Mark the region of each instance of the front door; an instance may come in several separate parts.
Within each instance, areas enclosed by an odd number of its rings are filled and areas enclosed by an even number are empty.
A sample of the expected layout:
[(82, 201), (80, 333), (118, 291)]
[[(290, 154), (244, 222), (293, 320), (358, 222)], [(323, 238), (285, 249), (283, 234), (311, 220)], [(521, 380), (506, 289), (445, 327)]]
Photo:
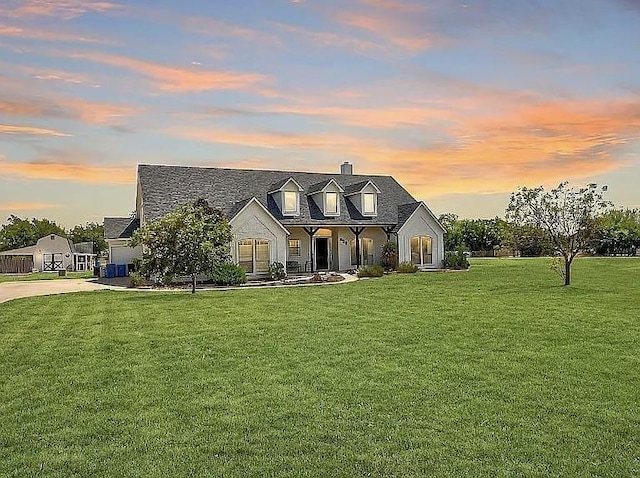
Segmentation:
[(329, 267), (329, 238), (323, 238), (319, 237), (315, 239), (316, 259), (316, 270), (327, 270)]

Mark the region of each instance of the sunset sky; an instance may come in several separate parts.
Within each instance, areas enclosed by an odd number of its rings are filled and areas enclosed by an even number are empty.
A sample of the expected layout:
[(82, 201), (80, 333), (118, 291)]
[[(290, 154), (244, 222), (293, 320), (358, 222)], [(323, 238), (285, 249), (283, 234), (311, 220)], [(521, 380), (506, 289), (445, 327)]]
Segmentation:
[(470, 218), (503, 216), (510, 192), (521, 186), (553, 186), (566, 179), (579, 186), (592, 181), (609, 186), (608, 198), (619, 206), (640, 208), (640, 0), (294, 0), (198, 1), (0, 0), (0, 222), (10, 215), (50, 218), (67, 227), (112, 216), (127, 215), (134, 209), (136, 164), (140, 163), (336, 172), (343, 161), (352, 161), (356, 173), (392, 175), (417, 198), (426, 201), (436, 214), (451, 212)]

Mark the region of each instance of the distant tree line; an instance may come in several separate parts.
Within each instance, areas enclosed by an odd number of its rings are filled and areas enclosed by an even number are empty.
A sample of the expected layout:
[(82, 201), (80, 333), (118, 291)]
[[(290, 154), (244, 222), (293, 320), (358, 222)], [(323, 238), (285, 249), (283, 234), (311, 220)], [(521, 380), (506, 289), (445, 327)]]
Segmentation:
[[(511, 254), (525, 257), (548, 256), (553, 255), (556, 250), (547, 231), (541, 226), (527, 224), (521, 225), (497, 217), (490, 219), (460, 219), (457, 215), (449, 213), (440, 215), (439, 219), (445, 230), (445, 251), (455, 251), (460, 247), (477, 255), (486, 255)], [(600, 255), (634, 255), (640, 248), (640, 209), (611, 209), (595, 217), (587, 248), (589, 252)]]
[(94, 253), (99, 254), (107, 249), (107, 244), (104, 238), (104, 229), (102, 224), (88, 222), (83, 225), (78, 225), (67, 231), (65, 228), (60, 226), (55, 222), (48, 219), (24, 218), (12, 215), (8, 218), (8, 222), (0, 228), (0, 251), (3, 251), (35, 245), (39, 238), (52, 234), (55, 234), (70, 239), (73, 243), (86, 242), (92, 242)]

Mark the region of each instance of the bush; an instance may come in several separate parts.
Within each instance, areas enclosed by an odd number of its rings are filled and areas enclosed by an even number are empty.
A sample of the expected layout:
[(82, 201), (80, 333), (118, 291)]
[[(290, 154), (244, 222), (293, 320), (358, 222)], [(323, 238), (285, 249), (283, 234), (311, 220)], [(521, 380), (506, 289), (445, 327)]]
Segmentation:
[(269, 269), (269, 273), (272, 280), (280, 280), (285, 278), (286, 277), (286, 273), (285, 266), (280, 262), (275, 262), (270, 265)]
[(384, 270), (382, 266), (378, 265), (369, 265), (361, 267), (357, 272), (357, 276), (360, 278), (365, 277), (380, 277), (384, 275)]
[(137, 272), (132, 272), (129, 274), (130, 284), (131, 288), (136, 288), (142, 286), (145, 282), (145, 278), (140, 274), (142, 273), (135, 271)]
[(417, 265), (410, 262), (403, 262), (398, 265), (397, 269), (396, 269), (398, 273), (416, 273), (419, 269)]
[(388, 241), (382, 245), (381, 254), (381, 265), (385, 270), (390, 271), (395, 269), (397, 265), (397, 246), (394, 242)]
[(470, 264), (461, 246), (456, 252), (447, 252), (445, 255), (444, 264), (445, 268), (449, 269), (460, 270), (469, 269)]
[(215, 268), (211, 278), (216, 285), (228, 286), (229, 285), (238, 285), (246, 282), (246, 271), (240, 266), (231, 262), (227, 262)]

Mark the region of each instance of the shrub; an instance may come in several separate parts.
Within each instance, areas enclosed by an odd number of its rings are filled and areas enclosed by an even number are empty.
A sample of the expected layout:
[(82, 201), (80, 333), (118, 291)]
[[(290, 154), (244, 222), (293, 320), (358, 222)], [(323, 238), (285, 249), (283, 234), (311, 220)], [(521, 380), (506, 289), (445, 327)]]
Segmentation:
[(215, 268), (211, 277), (215, 284), (225, 286), (242, 284), (246, 282), (246, 271), (240, 266), (231, 262), (227, 262)]
[(361, 267), (357, 272), (357, 276), (360, 278), (365, 277), (380, 277), (384, 275), (384, 270), (382, 266), (378, 265), (369, 265)]
[(382, 245), (381, 254), (381, 265), (385, 270), (390, 271), (395, 269), (397, 265), (397, 246), (394, 242), (388, 241)]
[(458, 270), (469, 269), (470, 264), (461, 246), (456, 252), (447, 252), (445, 255), (444, 264), (445, 268), (450, 269)]
[(403, 262), (398, 265), (397, 269), (396, 269), (398, 273), (416, 273), (419, 269), (417, 265), (410, 262)]
[(141, 273), (136, 271), (137, 272), (131, 272), (129, 275), (130, 283), (130, 287), (135, 288), (139, 287), (145, 283), (145, 279), (142, 275)]
[(269, 273), (272, 280), (280, 280), (285, 278), (286, 277), (286, 273), (285, 266), (280, 262), (275, 262), (270, 265), (269, 269)]

